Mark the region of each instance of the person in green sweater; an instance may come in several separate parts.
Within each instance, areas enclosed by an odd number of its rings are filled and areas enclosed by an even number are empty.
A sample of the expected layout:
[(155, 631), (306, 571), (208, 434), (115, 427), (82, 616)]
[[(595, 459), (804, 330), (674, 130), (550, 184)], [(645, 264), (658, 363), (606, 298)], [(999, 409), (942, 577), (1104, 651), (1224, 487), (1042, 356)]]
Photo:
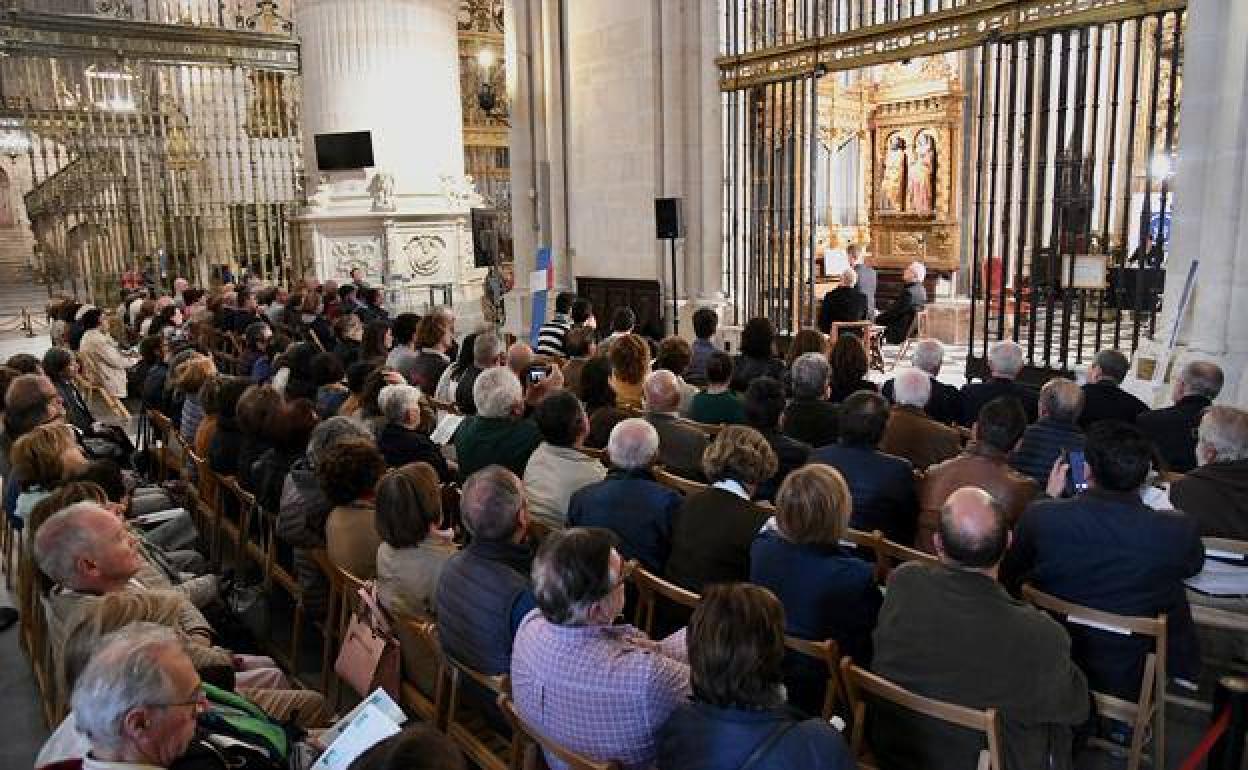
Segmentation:
[(708, 357), (706, 367), (707, 389), (695, 395), (692, 400), (689, 412), (690, 419), (705, 424), (743, 424), (745, 420), (744, 407), (738, 395), (730, 390), (729, 386), (733, 373), (733, 361), (731, 356), (726, 353), (716, 351)]

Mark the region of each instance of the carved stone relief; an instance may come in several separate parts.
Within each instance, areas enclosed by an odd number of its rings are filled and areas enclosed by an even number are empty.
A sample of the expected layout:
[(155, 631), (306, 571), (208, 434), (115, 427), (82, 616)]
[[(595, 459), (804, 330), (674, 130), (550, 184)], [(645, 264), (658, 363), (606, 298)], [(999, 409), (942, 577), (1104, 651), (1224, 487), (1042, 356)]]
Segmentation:
[(330, 247), (330, 267), (333, 274), (339, 277), (349, 278), (350, 272), (356, 268), (362, 268), (370, 281), (381, 282), (384, 276), (384, 269), (381, 240), (374, 237), (333, 240)]
[(437, 275), (442, 269), (447, 260), (447, 245), (445, 239), (440, 235), (424, 234), (408, 237), (401, 249), (401, 253), (414, 277), (425, 278)]

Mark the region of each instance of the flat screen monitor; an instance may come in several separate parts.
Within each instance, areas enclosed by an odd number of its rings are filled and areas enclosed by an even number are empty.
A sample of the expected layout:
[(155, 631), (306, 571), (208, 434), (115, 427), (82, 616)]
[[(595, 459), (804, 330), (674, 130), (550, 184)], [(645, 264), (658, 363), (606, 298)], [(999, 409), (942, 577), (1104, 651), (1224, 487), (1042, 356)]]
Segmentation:
[(318, 169), (322, 171), (342, 171), (368, 168), (374, 166), (374, 159), (371, 132), (367, 131), (321, 134), (315, 135), (315, 146)]

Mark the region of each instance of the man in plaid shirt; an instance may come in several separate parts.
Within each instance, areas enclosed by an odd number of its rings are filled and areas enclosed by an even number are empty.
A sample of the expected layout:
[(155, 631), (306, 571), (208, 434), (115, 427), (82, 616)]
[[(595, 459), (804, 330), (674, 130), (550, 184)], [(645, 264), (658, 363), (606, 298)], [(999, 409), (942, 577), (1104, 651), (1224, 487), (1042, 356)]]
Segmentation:
[[(655, 762), (657, 734), (670, 715), (690, 694), (688, 659), (683, 630), (661, 642), (651, 641), (644, 633), (628, 625), (612, 625), (625, 606), (625, 583), (629, 570), (613, 546), (610, 532), (599, 529), (573, 528), (550, 535), (544, 543), (534, 564), (533, 575), (538, 608), (525, 618), (516, 634), (511, 665), (512, 685), (516, 707), (521, 717), (564, 747), (598, 761), (618, 760), (627, 768), (648, 768)], [(552, 770), (564, 770), (565, 764), (549, 754), (546, 759)]]

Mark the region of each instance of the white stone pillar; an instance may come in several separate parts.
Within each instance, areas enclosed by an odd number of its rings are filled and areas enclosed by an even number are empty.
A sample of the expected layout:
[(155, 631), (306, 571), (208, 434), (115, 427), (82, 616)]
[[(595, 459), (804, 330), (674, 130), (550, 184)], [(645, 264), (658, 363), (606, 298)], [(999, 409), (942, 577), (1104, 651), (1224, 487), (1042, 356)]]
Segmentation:
[[(1184, 278), (1193, 259), (1200, 259), (1194, 293), (1180, 332), (1177, 367), (1194, 358), (1217, 361), (1227, 374), (1227, 382), (1221, 402), (1248, 404), (1248, 382), (1244, 381), (1248, 356), (1248, 141), (1244, 138), (1248, 117), (1248, 49), (1243, 42), (1248, 30), (1248, 2), (1202, 2), (1189, 5), (1184, 55), (1182, 121), (1175, 178), (1174, 224), (1163, 310), (1155, 343), (1164, 345), (1175, 315)], [(1156, 400), (1165, 402), (1170, 388), (1163, 388)]]
[[(300, 0), (297, 19), (302, 46), (303, 84), (302, 115), (311, 191), (318, 181), (313, 137), (318, 133), (372, 131), (376, 172), (392, 175), (397, 206), (421, 206), (412, 196), (443, 196), (442, 177), (460, 178), (464, 173), (461, 102), (455, 0)], [(369, 180), (349, 174), (333, 176), (334, 184), (366, 185)]]

